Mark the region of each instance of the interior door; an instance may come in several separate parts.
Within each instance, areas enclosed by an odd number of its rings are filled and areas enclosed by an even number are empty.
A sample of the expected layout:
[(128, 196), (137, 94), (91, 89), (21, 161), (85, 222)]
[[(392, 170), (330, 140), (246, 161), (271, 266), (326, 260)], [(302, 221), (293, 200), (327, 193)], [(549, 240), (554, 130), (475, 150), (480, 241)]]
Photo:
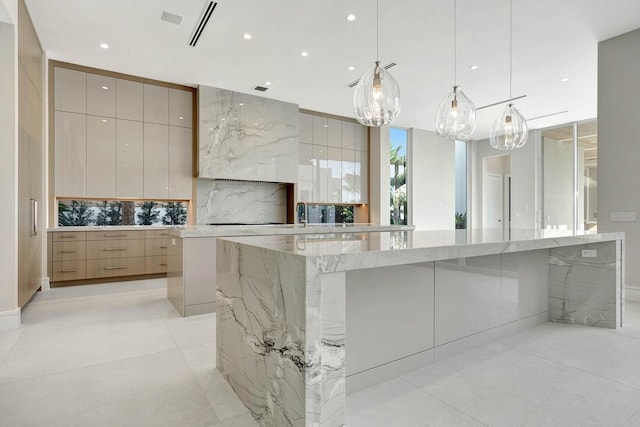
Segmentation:
[(503, 228), (504, 210), (504, 202), (503, 175), (497, 174), (487, 173), (484, 178), (483, 193), (483, 228)]

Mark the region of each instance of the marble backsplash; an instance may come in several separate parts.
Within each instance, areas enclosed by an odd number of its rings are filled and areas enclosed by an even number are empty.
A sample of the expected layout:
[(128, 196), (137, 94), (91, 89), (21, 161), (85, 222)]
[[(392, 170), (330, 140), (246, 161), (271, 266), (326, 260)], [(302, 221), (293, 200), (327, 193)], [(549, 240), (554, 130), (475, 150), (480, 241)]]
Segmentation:
[(199, 86), (199, 178), (279, 182), (293, 183), (297, 181), (299, 125), (298, 105), (211, 87)]
[(287, 192), (285, 184), (264, 182), (211, 180), (197, 180), (197, 224), (224, 223), (286, 223), (287, 217)]

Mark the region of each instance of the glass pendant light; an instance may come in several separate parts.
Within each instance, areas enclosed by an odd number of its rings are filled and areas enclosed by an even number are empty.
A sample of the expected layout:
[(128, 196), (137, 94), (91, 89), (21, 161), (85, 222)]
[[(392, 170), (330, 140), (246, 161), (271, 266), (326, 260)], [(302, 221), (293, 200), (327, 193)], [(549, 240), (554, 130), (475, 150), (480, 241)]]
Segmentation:
[(442, 101), (437, 110), (435, 118), (435, 126), (437, 133), (446, 138), (456, 140), (464, 141), (468, 139), (475, 129), (476, 123), (476, 111), (473, 103), (462, 91), (457, 84), (457, 0), (454, 3), (454, 82), (453, 91)]
[(513, 23), (512, 14), (512, 0), (509, 0), (510, 22), (509, 33), (509, 77), (509, 102), (504, 110), (495, 121), (490, 131), (490, 143), (492, 147), (501, 150), (512, 150), (524, 146), (527, 140), (528, 134), (528, 128), (526, 120), (521, 113), (517, 111), (512, 102), (512, 27)]
[[(391, 124), (398, 116), (400, 111), (400, 94), (399, 87), (396, 81), (388, 71), (381, 65), (379, 60), (377, 59), (374, 64), (361, 78), (355, 88), (353, 100), (354, 110), (356, 118), (361, 124), (372, 127), (378, 127)], [(378, 58), (379, 40), (378, 33), (379, 29), (378, 6), (378, 0), (376, 0), (376, 55)]]

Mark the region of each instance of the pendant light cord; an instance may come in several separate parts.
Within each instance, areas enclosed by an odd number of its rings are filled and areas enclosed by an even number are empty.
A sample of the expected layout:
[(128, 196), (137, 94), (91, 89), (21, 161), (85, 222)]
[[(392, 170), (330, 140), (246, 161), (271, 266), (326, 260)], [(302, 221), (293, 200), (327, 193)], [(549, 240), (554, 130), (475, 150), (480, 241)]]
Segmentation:
[(454, 54), (454, 86), (457, 86), (457, 0), (454, 0), (454, 50), (453, 48)]
[(512, 99), (512, 37), (513, 29), (512, 6), (512, 0), (509, 0), (509, 19), (510, 23), (509, 30), (509, 101), (511, 105)]
[(376, 0), (376, 61), (379, 61), (379, 0)]

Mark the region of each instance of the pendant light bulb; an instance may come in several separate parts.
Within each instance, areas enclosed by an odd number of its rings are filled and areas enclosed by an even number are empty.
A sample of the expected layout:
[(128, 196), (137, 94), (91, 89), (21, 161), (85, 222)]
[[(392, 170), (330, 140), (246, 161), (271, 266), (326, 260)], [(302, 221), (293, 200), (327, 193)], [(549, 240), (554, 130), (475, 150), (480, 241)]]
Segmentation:
[[(380, 61), (376, 60), (374, 64), (361, 78), (355, 88), (353, 98), (354, 114), (359, 123), (372, 127), (377, 127), (389, 125), (397, 118), (400, 112), (400, 93), (398, 85), (396, 81), (386, 69), (380, 65)], [(379, 31), (378, 8), (378, 0), (376, 0), (376, 51), (379, 46), (378, 35)]]
[(397, 83), (388, 71), (381, 67), (379, 62), (376, 62), (363, 76), (356, 86), (353, 100), (355, 117), (361, 124), (372, 127), (376, 127), (389, 125), (398, 117), (400, 110), (400, 91)]
[(476, 111), (473, 102), (455, 85), (452, 92), (441, 102), (438, 108), (435, 119), (435, 127), (438, 134), (448, 139), (464, 141), (468, 139), (475, 129), (476, 125)]
[(516, 149), (522, 147), (526, 143), (528, 135), (528, 128), (526, 120), (516, 108), (510, 103), (496, 119), (490, 131), (490, 143), (493, 148), (505, 151)]

